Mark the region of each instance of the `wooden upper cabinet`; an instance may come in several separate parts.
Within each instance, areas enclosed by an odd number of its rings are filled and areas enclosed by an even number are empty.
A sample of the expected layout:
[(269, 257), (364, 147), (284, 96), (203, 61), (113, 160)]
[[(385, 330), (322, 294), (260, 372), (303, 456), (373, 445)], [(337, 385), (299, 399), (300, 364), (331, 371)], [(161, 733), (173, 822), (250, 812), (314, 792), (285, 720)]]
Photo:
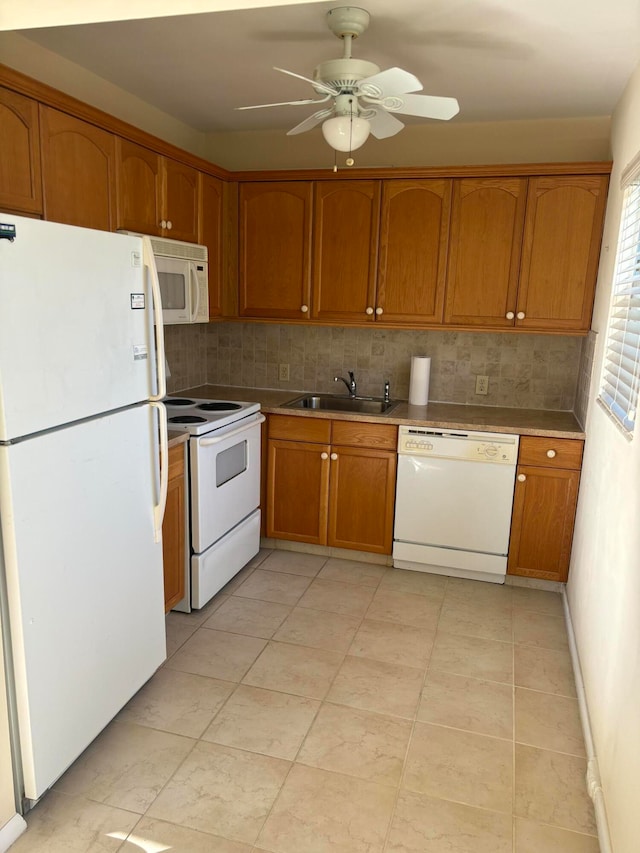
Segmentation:
[(38, 102), (0, 87), (0, 192), (0, 207), (6, 210), (30, 213), (42, 213), (42, 191), (39, 134)]
[(117, 228), (197, 243), (198, 236), (199, 192), (199, 173), (195, 169), (159, 155), (150, 150), (124, 139), (119, 138), (117, 142)]
[(118, 138), (116, 147), (117, 151), (117, 228), (147, 234), (162, 235), (161, 220), (162, 185), (161, 166), (161, 157), (152, 151), (122, 138)]
[(419, 323), (442, 323), (443, 312), (452, 180), (426, 180), (383, 181), (376, 309), (383, 309), (375, 317), (380, 321)]
[(607, 176), (560, 176), (531, 178), (529, 184), (516, 324), (524, 328), (568, 330), (588, 330), (591, 318), (608, 184)]
[(326, 321), (361, 321), (375, 319), (375, 289), (380, 201), (380, 181), (351, 181), (316, 182), (313, 229), (314, 241), (312, 317)]
[(240, 185), (239, 210), (239, 315), (246, 317), (285, 318), (303, 319), (309, 317), (310, 289), (311, 205), (312, 186), (310, 182), (259, 182)]
[(199, 172), (195, 169), (168, 158), (162, 158), (163, 185), (161, 226), (163, 235), (175, 239), (195, 243), (198, 238), (199, 190)]
[(40, 119), (45, 219), (67, 224), (109, 231), (115, 228), (116, 172), (114, 135), (83, 121), (51, 108), (40, 106)]
[(445, 322), (449, 324), (476, 326), (509, 327), (514, 326), (521, 249), (525, 210), (527, 180), (522, 178), (478, 178), (454, 180), (452, 211), (449, 246), (449, 264), (445, 308)]
[(222, 312), (221, 297), (223, 262), (223, 214), (224, 194), (223, 183), (219, 179), (203, 173), (199, 176), (201, 181), (200, 194), (200, 208), (198, 242), (208, 248), (209, 309), (210, 318), (220, 316)]

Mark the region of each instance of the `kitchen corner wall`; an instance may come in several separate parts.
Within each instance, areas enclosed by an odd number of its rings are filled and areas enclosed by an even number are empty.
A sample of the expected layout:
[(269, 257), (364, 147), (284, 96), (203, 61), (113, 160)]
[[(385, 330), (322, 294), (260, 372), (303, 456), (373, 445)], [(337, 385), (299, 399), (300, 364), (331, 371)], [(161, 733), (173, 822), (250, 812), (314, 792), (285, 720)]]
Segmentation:
[(582, 340), (581, 354), (580, 359), (576, 392), (576, 397), (574, 411), (579, 422), (584, 427), (586, 423), (593, 369), (596, 343), (597, 339), (597, 333), (592, 330)]
[[(408, 399), (411, 355), (426, 355), (432, 358), (429, 400), (436, 401), (553, 410), (573, 410), (583, 351), (583, 337), (443, 331), (415, 331), (372, 328), (350, 328), (254, 323), (215, 323), (208, 326), (172, 326), (167, 328), (166, 351), (172, 375), (168, 388), (172, 392), (205, 383), (286, 390), (327, 392), (342, 391), (332, 380), (335, 375), (346, 376), (349, 369), (355, 372), (359, 394), (381, 397), (385, 379), (390, 381), (392, 399)], [(475, 376), (489, 375), (489, 394), (484, 396), (475, 395)], [(279, 381), (279, 364), (289, 364), (289, 382)]]

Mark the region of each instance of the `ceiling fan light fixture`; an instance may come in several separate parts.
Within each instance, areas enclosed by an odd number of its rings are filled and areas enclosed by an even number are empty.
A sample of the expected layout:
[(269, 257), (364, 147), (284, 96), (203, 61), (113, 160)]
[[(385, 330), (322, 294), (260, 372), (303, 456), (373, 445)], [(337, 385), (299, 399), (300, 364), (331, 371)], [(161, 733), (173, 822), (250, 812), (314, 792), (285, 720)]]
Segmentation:
[(344, 152), (349, 152), (359, 149), (366, 141), (370, 132), (370, 123), (365, 119), (351, 115), (341, 115), (325, 120), (322, 125), (323, 136), (328, 144), (337, 151)]

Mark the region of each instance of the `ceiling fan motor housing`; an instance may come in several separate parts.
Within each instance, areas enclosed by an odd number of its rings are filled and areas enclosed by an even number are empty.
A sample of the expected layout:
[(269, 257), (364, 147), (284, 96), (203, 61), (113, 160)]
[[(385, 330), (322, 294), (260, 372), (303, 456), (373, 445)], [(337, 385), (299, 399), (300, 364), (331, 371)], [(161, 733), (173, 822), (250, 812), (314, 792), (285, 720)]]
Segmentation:
[(337, 37), (342, 38), (346, 35), (356, 38), (360, 35), (368, 28), (370, 21), (370, 14), (365, 10), (358, 7), (346, 7), (334, 8), (327, 13), (327, 23), (330, 29)]
[[(353, 92), (359, 81), (379, 73), (380, 69), (378, 65), (369, 61), (351, 58), (342, 58), (325, 61), (319, 64), (314, 70), (313, 79), (334, 87), (342, 94), (349, 94)], [(321, 90), (316, 90), (321, 94)]]

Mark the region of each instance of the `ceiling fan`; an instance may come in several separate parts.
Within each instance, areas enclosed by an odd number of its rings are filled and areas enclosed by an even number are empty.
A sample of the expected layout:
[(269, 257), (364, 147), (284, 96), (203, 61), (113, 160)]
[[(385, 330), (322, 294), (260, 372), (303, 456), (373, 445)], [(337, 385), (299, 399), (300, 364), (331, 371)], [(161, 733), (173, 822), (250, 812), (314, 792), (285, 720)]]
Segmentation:
[(381, 71), (375, 63), (351, 57), (352, 40), (366, 31), (371, 17), (366, 10), (356, 7), (338, 7), (327, 12), (328, 28), (344, 42), (343, 58), (323, 61), (314, 70), (312, 79), (276, 66), (275, 70), (306, 81), (312, 85), (319, 98), (248, 106), (236, 108), (242, 110), (292, 105), (327, 104), (288, 131), (287, 135), (296, 135), (312, 129), (321, 123), (325, 140), (337, 151), (350, 152), (362, 146), (370, 133), (378, 139), (390, 137), (402, 130), (404, 124), (396, 117), (397, 113), (443, 120), (449, 120), (460, 111), (456, 98), (414, 94), (424, 87), (413, 74), (396, 67)]

